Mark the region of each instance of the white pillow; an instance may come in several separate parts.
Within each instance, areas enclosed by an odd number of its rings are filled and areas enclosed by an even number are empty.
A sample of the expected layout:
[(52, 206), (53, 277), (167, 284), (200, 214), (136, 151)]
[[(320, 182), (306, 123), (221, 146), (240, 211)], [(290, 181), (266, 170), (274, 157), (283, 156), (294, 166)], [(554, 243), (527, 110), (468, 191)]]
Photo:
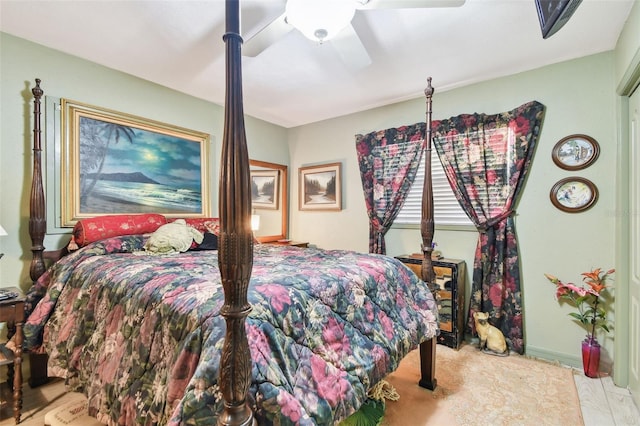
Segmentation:
[(191, 246), (194, 240), (198, 244), (202, 243), (204, 235), (194, 228), (187, 225), (184, 219), (178, 219), (173, 222), (160, 226), (149, 238), (145, 244), (145, 251), (153, 253), (163, 254), (181, 252), (186, 252)]

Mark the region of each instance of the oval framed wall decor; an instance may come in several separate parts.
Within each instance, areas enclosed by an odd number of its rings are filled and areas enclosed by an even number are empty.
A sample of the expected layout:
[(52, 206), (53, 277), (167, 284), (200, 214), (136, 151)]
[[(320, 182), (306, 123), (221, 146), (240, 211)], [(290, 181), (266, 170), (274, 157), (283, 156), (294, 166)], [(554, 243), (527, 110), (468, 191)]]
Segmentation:
[(557, 142), (552, 151), (552, 158), (555, 164), (559, 167), (566, 170), (581, 170), (591, 165), (598, 158), (600, 151), (600, 147), (596, 140), (586, 135), (580, 134), (575, 134), (566, 137)]
[(579, 177), (568, 177), (557, 182), (552, 188), (550, 194), (551, 201), (556, 208), (569, 213), (575, 213), (585, 211), (595, 204), (598, 198), (598, 189), (592, 182), (587, 179)]

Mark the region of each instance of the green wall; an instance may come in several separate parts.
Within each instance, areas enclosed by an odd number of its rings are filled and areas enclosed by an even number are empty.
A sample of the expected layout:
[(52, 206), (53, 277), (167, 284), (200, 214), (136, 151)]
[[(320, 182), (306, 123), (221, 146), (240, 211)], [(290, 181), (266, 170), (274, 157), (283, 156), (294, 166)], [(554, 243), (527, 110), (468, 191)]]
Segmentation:
[[(554, 298), (554, 286), (543, 277), (545, 271), (572, 282), (581, 281), (580, 273), (595, 267), (611, 268), (615, 266), (615, 177), (617, 134), (616, 102), (613, 52), (607, 52), (445, 92), (438, 91), (438, 82), (434, 81), (433, 119), (439, 119), (472, 112), (495, 113), (510, 110), (528, 101), (537, 100), (546, 106), (545, 118), (529, 177), (517, 208), (516, 225), (520, 249), (527, 353), (579, 366), (579, 348), (585, 333), (567, 317), (569, 309), (558, 305)], [(368, 226), (357, 163), (354, 141), (355, 134), (424, 121), (425, 99), (421, 92), (414, 100), (292, 129), (289, 133), (291, 168), (317, 163), (343, 161), (343, 201), (345, 208), (339, 212), (311, 212), (292, 210), (291, 233), (296, 240), (309, 241), (321, 247), (332, 248), (336, 247), (368, 251)], [(552, 147), (564, 136), (582, 132), (596, 139), (601, 147), (600, 157), (592, 166), (574, 174), (590, 179), (599, 189), (599, 201), (590, 210), (577, 214), (566, 213), (554, 208), (549, 199), (550, 188), (559, 180), (572, 174), (555, 166), (551, 158)], [(446, 257), (465, 260), (471, 270), (477, 237), (476, 231), (454, 231), (437, 229), (434, 239)], [(387, 235), (387, 254), (394, 255), (416, 252), (420, 250), (420, 234), (418, 229), (392, 229)], [(612, 333), (605, 341), (605, 361), (613, 359)], [(292, 205), (296, 205), (297, 185), (293, 185)], [(425, 86), (428, 73), (425, 69)]]

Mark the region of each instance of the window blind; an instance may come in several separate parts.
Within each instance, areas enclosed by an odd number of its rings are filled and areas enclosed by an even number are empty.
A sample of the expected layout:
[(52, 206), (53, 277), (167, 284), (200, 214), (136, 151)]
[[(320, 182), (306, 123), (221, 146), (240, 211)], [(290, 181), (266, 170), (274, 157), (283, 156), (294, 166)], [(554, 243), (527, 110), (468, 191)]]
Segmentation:
[[(434, 198), (434, 219), (436, 225), (459, 225), (472, 226), (474, 225), (460, 206), (449, 184), (439, 159), (437, 152), (434, 147), (432, 150), (432, 182)], [(425, 157), (424, 153), (421, 159), (421, 163), (410, 191), (399, 213), (393, 224), (420, 224), (422, 209), (422, 193), (425, 175)]]

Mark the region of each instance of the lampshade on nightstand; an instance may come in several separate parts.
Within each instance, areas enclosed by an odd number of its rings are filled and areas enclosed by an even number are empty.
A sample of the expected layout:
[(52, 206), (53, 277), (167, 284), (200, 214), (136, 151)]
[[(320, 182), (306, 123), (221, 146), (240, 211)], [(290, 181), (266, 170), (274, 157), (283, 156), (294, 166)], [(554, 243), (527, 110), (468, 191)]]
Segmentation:
[(260, 216), (255, 214), (254, 214), (252, 215), (251, 216), (251, 228), (254, 232), (260, 229)]
[[(7, 236), (8, 234), (4, 228), (0, 225), (0, 236)], [(2, 258), (4, 254), (5, 253), (0, 253), (0, 258)]]
[(256, 241), (259, 245), (260, 243), (255, 234), (259, 229), (260, 227), (260, 216), (256, 214), (252, 214), (251, 217), (251, 228), (253, 236), (254, 242), (255, 243)]

